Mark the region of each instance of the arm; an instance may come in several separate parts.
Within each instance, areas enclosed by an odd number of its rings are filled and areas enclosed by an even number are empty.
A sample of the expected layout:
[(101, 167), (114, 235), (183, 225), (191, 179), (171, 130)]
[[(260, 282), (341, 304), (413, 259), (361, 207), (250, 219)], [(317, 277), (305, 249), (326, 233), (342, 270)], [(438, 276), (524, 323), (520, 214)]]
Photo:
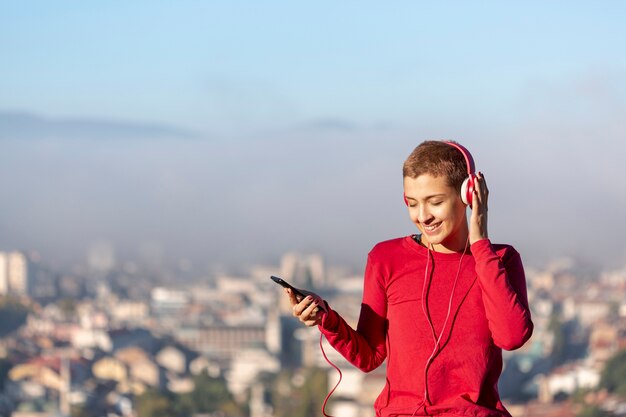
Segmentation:
[(513, 350), (522, 346), (532, 336), (533, 326), (527, 298), (525, 276), (520, 254), (511, 247), (505, 249), (502, 256), (498, 255), (488, 239), (483, 239), (472, 244), (471, 249), (476, 262), (476, 270), (480, 287), (482, 291), (486, 315), (494, 343), (505, 350)]
[(501, 258), (496, 252), (488, 238), (487, 226), (488, 202), (489, 191), (483, 174), (479, 172), (475, 181), (470, 224), (469, 239), (476, 264), (476, 271), (483, 296), (483, 300), (490, 330), (495, 344), (500, 347), (507, 350), (513, 350), (522, 346), (532, 336), (533, 326), (528, 303), (524, 270), (520, 255), (511, 247), (506, 248)]
[(338, 313), (328, 307), (328, 313), (324, 314), (319, 328), (333, 347), (352, 364), (363, 371), (368, 372), (378, 367), (386, 357), (386, 338), (387, 326), (386, 317), (387, 307), (383, 276), (369, 255), (366, 268), (363, 297), (358, 325), (356, 330), (352, 329)]

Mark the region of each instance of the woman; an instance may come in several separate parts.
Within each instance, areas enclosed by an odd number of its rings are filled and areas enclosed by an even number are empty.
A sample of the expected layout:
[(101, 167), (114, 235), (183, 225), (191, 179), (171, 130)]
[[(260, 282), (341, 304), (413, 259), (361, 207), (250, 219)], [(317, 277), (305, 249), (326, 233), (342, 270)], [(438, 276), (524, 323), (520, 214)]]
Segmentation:
[[(326, 303), (314, 294), (300, 301), (287, 289), (295, 317), (308, 326), (317, 326), (333, 347), (354, 365), (365, 372), (371, 371), (387, 360), (387, 383), (374, 404), (378, 417), (430, 415), (488, 417), (511, 416), (500, 401), (497, 385), (502, 368), (502, 349), (511, 350), (521, 347), (531, 336), (533, 328), (527, 298), (524, 272), (520, 255), (512, 246), (490, 243), (487, 230), (488, 189), (483, 174), (475, 173), (471, 154), (457, 142), (427, 141), (419, 145), (405, 161), (403, 168), (405, 202), (411, 219), (421, 233), (379, 243), (369, 253), (365, 273), (363, 299), (358, 325), (355, 331)], [(472, 208), (468, 224), (466, 205)]]

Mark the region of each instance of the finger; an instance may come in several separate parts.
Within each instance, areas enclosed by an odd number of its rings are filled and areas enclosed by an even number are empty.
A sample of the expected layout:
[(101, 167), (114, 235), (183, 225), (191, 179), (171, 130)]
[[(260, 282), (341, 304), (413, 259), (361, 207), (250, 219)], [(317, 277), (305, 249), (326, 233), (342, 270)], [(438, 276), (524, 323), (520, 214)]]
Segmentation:
[(478, 185), (474, 190), (472, 209), (473, 213), (479, 214), (480, 213), (487, 210), (486, 197), (483, 190)]
[(312, 303), (302, 314), (300, 317), (300, 321), (301, 321), (308, 326), (312, 326), (319, 323), (320, 318), (317, 314), (318, 309), (316, 304)]
[(472, 193), (471, 208), (472, 217), (473, 217), (473, 213), (476, 211), (477, 203), (476, 189), (474, 189)]
[(485, 177), (483, 173), (482, 172), (478, 172), (479, 176), (480, 181), (479, 181), (481, 189), (484, 193), (485, 196), (488, 195), (488, 189)]
[(317, 326), (317, 325), (321, 324), (321, 318), (317, 317), (317, 318), (311, 320), (303, 321), (303, 323), (309, 327)]
[(313, 301), (315, 302), (318, 307), (318, 311), (321, 310), (325, 312), (326, 310), (326, 306), (324, 301), (319, 295), (312, 293), (311, 294), (312, 298), (313, 296)]
[(309, 320), (314, 319), (318, 310), (318, 306), (316, 302), (311, 302), (313, 303), (309, 304), (307, 308), (303, 311), (301, 315), (305, 320)]
[(480, 173), (481, 177), (480, 186), (480, 201), (483, 206), (485, 211), (489, 210), (488, 209), (488, 200), (489, 192), (485, 179), (484, 174)]
[(486, 208), (486, 204), (488, 196), (488, 190), (483, 176), (477, 178), (475, 182), (474, 191), (474, 195), (475, 195), (480, 206), (482, 206)]
[(477, 205), (479, 208), (482, 204), (482, 199), (483, 195), (482, 190), (482, 185), (480, 179), (478, 179), (475, 184), (474, 191), (474, 196), (476, 199)]
[(293, 315), (297, 317), (300, 317), (303, 313), (309, 306), (312, 303), (313, 299), (311, 296), (307, 296), (304, 300), (301, 301), (297, 304), (293, 306)]
[(291, 305), (293, 306), (299, 303), (298, 299), (297, 298), (291, 289), (287, 288), (285, 288), (284, 291), (288, 294)]

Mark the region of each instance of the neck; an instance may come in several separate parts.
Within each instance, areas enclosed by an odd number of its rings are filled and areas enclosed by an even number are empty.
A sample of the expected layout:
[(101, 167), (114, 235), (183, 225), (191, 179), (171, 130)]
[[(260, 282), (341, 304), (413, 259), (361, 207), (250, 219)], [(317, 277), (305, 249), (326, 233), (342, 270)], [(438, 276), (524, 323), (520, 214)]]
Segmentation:
[[(439, 243), (434, 244), (430, 244), (432, 250), (436, 252), (443, 253), (461, 253), (465, 251), (469, 242), (469, 233), (466, 226), (453, 237), (446, 241)], [(424, 245), (428, 246), (429, 244), (427, 236), (422, 235), (421, 239)]]
[(435, 244), (431, 245), (431, 249), (435, 252), (444, 253), (462, 253), (466, 250), (468, 243), (467, 239), (466, 241), (461, 244), (452, 246), (453, 245)]

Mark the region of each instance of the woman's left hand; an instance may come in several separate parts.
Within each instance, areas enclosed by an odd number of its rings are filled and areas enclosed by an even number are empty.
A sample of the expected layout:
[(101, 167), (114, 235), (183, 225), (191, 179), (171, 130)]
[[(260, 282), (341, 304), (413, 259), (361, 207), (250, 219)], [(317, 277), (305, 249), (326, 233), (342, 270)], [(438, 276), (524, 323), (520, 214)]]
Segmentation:
[(300, 289), (300, 290), (306, 297), (303, 299), (298, 298), (291, 289), (285, 287), (284, 291), (289, 297), (292, 306), (293, 316), (299, 319), (304, 324), (310, 327), (319, 325), (322, 321), (322, 317), (326, 312), (325, 304), (321, 297), (312, 292)]
[(469, 238), (470, 245), (480, 240), (488, 238), (487, 224), (488, 200), (489, 191), (486, 184), (484, 176), (481, 172), (478, 172), (474, 184), (474, 189), (472, 201), (472, 210), (470, 219)]

